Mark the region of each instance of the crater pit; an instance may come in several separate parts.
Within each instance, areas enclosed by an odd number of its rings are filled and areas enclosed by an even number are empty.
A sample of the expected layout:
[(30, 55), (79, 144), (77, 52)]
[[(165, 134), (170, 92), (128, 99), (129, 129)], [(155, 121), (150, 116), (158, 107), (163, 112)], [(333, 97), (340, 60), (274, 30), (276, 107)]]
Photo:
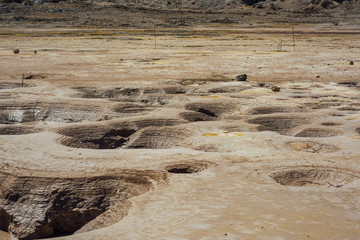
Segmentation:
[(190, 162), (188, 163), (180, 163), (172, 164), (166, 167), (167, 172), (175, 174), (191, 174), (200, 172), (204, 170), (213, 164), (209, 162)]
[(166, 177), (165, 173), (159, 172), (126, 170), (109, 175), (103, 175), (90, 177), (72, 178), (39, 177), (23, 176), (17, 176), (0, 173), (0, 230), (6, 231), (12, 233), (16, 238), (21, 240), (70, 235), (76, 232), (83, 232), (108, 226), (118, 221), (126, 215), (128, 208), (132, 205), (127, 199), (145, 192), (152, 188), (152, 181), (164, 181)]
[(301, 137), (320, 138), (337, 136), (343, 134), (343, 132), (338, 130), (325, 129), (321, 128), (307, 128), (303, 130), (295, 135), (295, 137)]
[(309, 122), (306, 118), (289, 116), (265, 116), (263, 117), (254, 118), (249, 120), (248, 119), (248, 123), (261, 125), (257, 127), (258, 132), (259, 131), (275, 131), (281, 134), (285, 135), (289, 135), (290, 130), (298, 126), (305, 125), (303, 124), (308, 124)]
[(300, 168), (298, 169), (288, 170), (277, 172), (270, 176), (278, 183), (282, 185), (289, 186), (296, 186), (300, 187), (305, 186), (310, 186), (315, 187), (320, 186), (333, 187), (340, 188), (346, 186), (355, 186), (354, 183), (359, 181), (359, 177), (351, 173), (344, 172), (343, 170), (322, 168)]

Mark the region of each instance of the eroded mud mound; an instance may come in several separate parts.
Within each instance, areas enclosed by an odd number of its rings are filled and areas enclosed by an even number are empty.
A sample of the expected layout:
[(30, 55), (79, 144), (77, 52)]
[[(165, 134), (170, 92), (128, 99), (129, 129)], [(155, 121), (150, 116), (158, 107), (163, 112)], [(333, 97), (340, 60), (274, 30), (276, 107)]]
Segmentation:
[(164, 149), (184, 146), (186, 141), (193, 135), (193, 131), (184, 128), (179, 126), (169, 126), (165, 127), (148, 127), (140, 130), (130, 137), (130, 141), (127, 145), (127, 148), (134, 148), (155, 149)]
[(320, 109), (325, 109), (333, 107), (339, 106), (342, 104), (338, 102), (310, 102), (312, 103), (307, 103), (304, 105), (310, 108), (315, 110)]
[(338, 110), (343, 111), (351, 111), (349, 112), (354, 111), (360, 111), (360, 108), (351, 106), (348, 106), (344, 107), (338, 108)]
[[(174, 143), (171, 141), (181, 140), (182, 135), (176, 136), (177, 131), (174, 128), (174, 136), (168, 136), (172, 135), (165, 129), (163, 133), (153, 134), (149, 132), (150, 130), (138, 133), (133, 137), (132, 135), (142, 129), (151, 127), (154, 129), (160, 129), (164, 126), (174, 126), (186, 122), (175, 119), (160, 119), (155, 118), (151, 119), (142, 119), (125, 122), (118, 122), (106, 125), (102, 124), (96, 124), (70, 127), (61, 129), (57, 132), (65, 136), (59, 142), (66, 146), (78, 148), (103, 149), (108, 149), (125, 148), (130, 146), (133, 147), (139, 143), (138, 141), (142, 142), (144, 148), (158, 148), (159, 144), (163, 146), (168, 146)], [(148, 136), (147, 140), (148, 144), (143, 144), (143, 140), (139, 140), (146, 136)], [(159, 139), (155, 140), (158, 135)], [(160, 132), (163, 130), (155, 130)], [(130, 144), (130, 136), (132, 144)], [(164, 144), (159, 142), (164, 141)], [(136, 147), (140, 147), (140, 145)]]
[(10, 232), (19, 239), (30, 239), (68, 235), (73, 233), (79, 230), (84, 231), (104, 227), (118, 221), (125, 216), (130, 205), (129, 198), (138, 195), (147, 191), (152, 188), (152, 181), (161, 181), (166, 179), (166, 174), (162, 172), (138, 171), (123, 171), (112, 175), (99, 176), (79, 178), (50, 178), (44, 177), (16, 176), (4, 174), (0, 174), (0, 229), (6, 231)]
[(120, 103), (115, 107), (112, 109), (116, 112), (123, 113), (137, 113), (142, 112), (148, 110), (143, 104), (135, 103)]
[(338, 131), (340, 130), (335, 130), (319, 128), (307, 128), (303, 130), (295, 135), (295, 137), (309, 137), (316, 138), (331, 137), (340, 135), (344, 132)]
[(202, 171), (206, 169), (210, 166), (214, 164), (210, 162), (200, 162), (196, 161), (198, 162), (178, 163), (172, 164), (170, 165), (165, 168), (169, 173), (182, 174), (188, 174), (197, 173)]
[(74, 89), (79, 91), (80, 92), (79, 96), (85, 98), (115, 98), (133, 95), (131, 96), (137, 95), (141, 93), (141, 90), (138, 88), (123, 88), (123, 87), (107, 89), (101, 89), (86, 87), (76, 87), (78, 88), (74, 88)]
[(42, 131), (41, 129), (32, 127), (22, 126), (18, 126), (12, 125), (10, 126), (0, 127), (0, 135), (19, 135), (35, 133)]
[(168, 87), (164, 88), (165, 93), (168, 94), (185, 94), (187, 92), (187, 88), (180, 86), (170, 86), (172, 87)]
[(322, 168), (301, 168), (292, 170), (288, 170), (274, 173), (271, 176), (275, 181), (282, 185), (291, 186), (318, 186), (335, 187), (339, 188), (345, 186), (354, 186), (358, 187), (359, 177), (350, 173), (345, 172), (342, 170)]
[(32, 103), (8, 103), (0, 105), (0, 124), (8, 124), (30, 122), (40, 121), (61, 122), (69, 123), (72, 122), (93, 121), (104, 120), (116, 117), (116, 114), (112, 112), (103, 112), (103, 109), (95, 106), (90, 106), (78, 104), (54, 103), (43, 103), (36, 102)]
[(272, 106), (270, 107), (258, 107), (250, 110), (249, 113), (249, 114), (256, 115), (266, 114), (279, 113), (293, 112), (297, 110), (294, 108), (285, 107), (279, 106)]
[(234, 93), (243, 91), (249, 89), (249, 87), (239, 86), (221, 86), (223, 87), (218, 87), (212, 88), (207, 92), (211, 93)]
[(9, 124), (25, 122), (32, 122), (37, 120), (37, 115), (40, 110), (41, 107), (37, 107), (36, 104), (28, 104), (24, 105), (12, 104), (7, 104), (0, 106), (0, 123), (3, 124)]
[(129, 124), (135, 126), (136, 126), (137, 129), (139, 129), (152, 126), (160, 127), (165, 126), (175, 126), (184, 123), (186, 123), (186, 121), (177, 119), (165, 118), (146, 118), (142, 119), (134, 120), (130, 122), (123, 122), (111, 124), (116, 127), (122, 126), (125, 124)]
[(261, 125), (257, 127), (258, 131), (275, 131), (279, 133), (284, 135), (288, 135), (290, 130), (298, 126), (309, 123), (310, 122), (306, 119), (301, 117), (283, 116), (263, 116), (265, 117), (260, 117), (248, 120), (248, 122), (252, 124), (256, 124)]

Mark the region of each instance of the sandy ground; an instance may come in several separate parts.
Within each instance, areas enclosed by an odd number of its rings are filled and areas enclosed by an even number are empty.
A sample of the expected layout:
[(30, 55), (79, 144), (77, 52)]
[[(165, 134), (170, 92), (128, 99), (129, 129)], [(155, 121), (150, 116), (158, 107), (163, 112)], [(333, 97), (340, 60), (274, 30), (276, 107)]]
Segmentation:
[[(99, 171), (111, 171), (116, 169), (161, 170), (174, 163), (209, 162), (208, 169), (192, 174), (168, 174), (168, 183), (156, 185), (154, 190), (130, 199), (133, 205), (124, 219), (108, 227), (64, 237), (62, 239), (360, 239), (360, 219), (359, 208), (360, 178), (358, 162), (360, 154), (360, 99), (358, 87), (337, 83), (360, 80), (360, 26), (347, 25), (313, 25), (295, 25), (295, 52), (293, 46), (291, 25), (259, 26), (214, 25), (188, 29), (156, 29), (156, 49), (153, 29), (98, 30), (60, 29), (0, 29), (0, 82), (9, 84), (20, 83), (22, 74), (31, 78), (25, 80), (26, 86), (0, 90), (1, 112), (18, 102), (17, 108), (29, 103), (39, 106), (43, 104), (64, 106), (48, 120), (14, 124), (22, 127), (41, 128), (41, 132), (22, 135), (0, 135), (0, 165), (3, 172), (45, 176), (55, 174), (61, 176), (83, 176)], [(148, 148), (89, 149), (64, 146), (59, 130), (74, 126), (81, 127), (96, 124), (106, 125), (141, 119), (160, 119), (184, 120), (173, 128), (158, 129), (165, 135), (154, 134), (144, 141)], [(84, 93), (78, 87), (94, 89), (98, 92), (124, 87), (137, 89), (140, 93), (126, 95), (126, 102), (119, 94), (115, 98), (103, 97), (82, 98)], [(145, 107), (146, 111), (113, 114), (112, 109), (120, 104), (128, 103), (129, 99)], [(204, 115), (204, 110), (214, 112), (211, 121), (194, 120), (192, 114), (197, 112)], [(232, 81), (236, 76), (245, 73), (249, 76), (247, 82)], [(183, 91), (174, 94), (162, 90), (170, 87)], [(269, 88), (275, 85), (282, 87), (280, 92), (274, 92)], [(147, 95), (149, 89), (160, 89), (160, 93)], [(14, 48), (20, 48), (20, 55), (11, 53)], [(0, 127), (10, 126), (3, 122)]]

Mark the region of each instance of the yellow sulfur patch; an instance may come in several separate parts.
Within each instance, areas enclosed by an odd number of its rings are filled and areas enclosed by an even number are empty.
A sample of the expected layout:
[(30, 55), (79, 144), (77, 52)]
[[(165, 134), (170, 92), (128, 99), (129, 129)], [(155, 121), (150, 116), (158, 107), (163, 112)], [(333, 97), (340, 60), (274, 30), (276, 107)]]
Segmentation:
[(210, 137), (217, 136), (220, 134), (216, 133), (205, 133), (201, 135), (203, 136)]
[(200, 98), (219, 98), (219, 96), (200, 96)]
[(229, 132), (223, 133), (225, 132), (221, 132), (219, 133), (206, 133), (202, 134), (202, 136), (209, 137), (213, 137), (217, 136), (224, 137), (239, 137), (244, 136), (244, 133), (238, 132)]

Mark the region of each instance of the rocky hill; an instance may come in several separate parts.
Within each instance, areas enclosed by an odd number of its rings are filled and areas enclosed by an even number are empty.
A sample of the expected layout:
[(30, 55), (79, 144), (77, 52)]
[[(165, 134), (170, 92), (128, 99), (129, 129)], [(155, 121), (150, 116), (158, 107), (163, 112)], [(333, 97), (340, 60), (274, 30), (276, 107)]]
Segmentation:
[(4, 25), (22, 23), (39, 26), (52, 25), (61, 26), (110, 28), (115, 27), (147, 27), (155, 24), (162, 27), (190, 26), (195, 24), (222, 23), (228, 24), (232, 23), (275, 22), (347, 22), (356, 21), (360, 12), (360, 0), (237, 0), (0, 0), (0, 20)]

